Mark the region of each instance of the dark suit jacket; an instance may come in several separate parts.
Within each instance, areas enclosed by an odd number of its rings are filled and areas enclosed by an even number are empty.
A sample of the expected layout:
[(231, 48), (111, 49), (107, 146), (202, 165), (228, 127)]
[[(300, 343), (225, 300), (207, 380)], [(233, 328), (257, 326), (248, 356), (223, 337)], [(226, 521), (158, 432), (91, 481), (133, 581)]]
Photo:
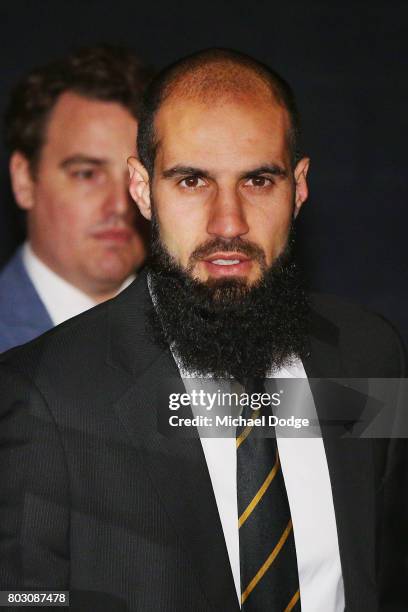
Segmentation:
[(22, 251), (21, 247), (0, 272), (0, 353), (11, 348), (25, 343), (38, 336), (54, 326), (46, 309), (28, 275), (22, 259)]
[[(0, 359), (0, 588), (56, 588), (88, 593), (87, 610), (178, 612), (239, 612), (239, 608), (217, 508), (200, 440), (165, 438), (156, 430), (161, 391), (170, 377), (180, 378), (170, 351), (154, 345), (147, 329), (145, 311), (151, 304), (144, 273), (126, 290), (114, 299), (66, 322), (26, 346), (8, 352)], [(406, 466), (405, 440), (350, 439), (327, 435), (325, 445), (333, 491), (347, 607), (348, 612), (408, 609), (403, 562), (407, 509), (401, 488)], [(405, 374), (404, 354), (397, 335), (383, 319), (329, 298), (315, 298), (310, 357), (303, 363), (309, 377), (399, 377)], [(92, 596), (106, 602), (92, 604)]]

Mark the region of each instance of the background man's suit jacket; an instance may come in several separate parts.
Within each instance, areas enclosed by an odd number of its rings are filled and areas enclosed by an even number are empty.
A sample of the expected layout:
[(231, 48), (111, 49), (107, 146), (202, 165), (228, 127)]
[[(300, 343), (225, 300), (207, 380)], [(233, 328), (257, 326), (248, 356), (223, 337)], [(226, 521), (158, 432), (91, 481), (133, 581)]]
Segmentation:
[[(171, 612), (240, 612), (217, 508), (200, 440), (166, 438), (158, 433), (157, 420), (163, 388), (170, 376), (179, 380), (181, 392), (184, 388), (170, 351), (155, 345), (146, 326), (146, 310), (152, 306), (144, 273), (121, 295), (67, 322), (25, 346), (6, 353), (0, 360), (0, 589), (19, 588), (71, 589), (79, 601), (83, 590), (99, 604), (87, 603), (87, 609)], [(362, 440), (326, 436), (325, 445), (332, 486), (348, 612), (408, 609), (403, 561), (406, 545), (406, 497), (402, 489), (406, 467), (405, 440)], [(327, 298), (315, 298), (310, 355), (304, 363), (308, 377), (399, 377), (405, 374), (404, 354), (397, 335), (382, 318)]]
[(22, 258), (22, 250), (21, 247), (0, 272), (0, 353), (8, 349), (27, 342), (53, 327), (53, 323), (45, 307), (27, 273)]

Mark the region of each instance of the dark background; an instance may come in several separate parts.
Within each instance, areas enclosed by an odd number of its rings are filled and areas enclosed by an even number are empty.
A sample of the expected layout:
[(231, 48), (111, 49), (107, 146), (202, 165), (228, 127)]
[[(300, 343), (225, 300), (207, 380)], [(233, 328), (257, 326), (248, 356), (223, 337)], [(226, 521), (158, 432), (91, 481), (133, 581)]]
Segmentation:
[[(397, 325), (408, 342), (407, 230), (408, 206), (406, 171), (408, 79), (407, 50), (408, 3), (402, 1), (376, 2), (278, 1), (243, 1), (168, 2), (129, 0), (17, 0), (0, 3), (0, 112), (3, 112), (9, 89), (19, 77), (35, 65), (44, 63), (80, 45), (104, 42), (128, 45), (156, 68), (194, 50), (211, 46), (233, 47), (253, 55), (281, 72), (294, 87), (303, 117), (304, 149), (311, 158), (310, 197), (299, 217), (299, 251), (312, 288), (350, 298), (382, 313)], [(0, 148), (0, 264), (4, 263), (22, 236), (17, 225), (8, 183), (6, 153)]]

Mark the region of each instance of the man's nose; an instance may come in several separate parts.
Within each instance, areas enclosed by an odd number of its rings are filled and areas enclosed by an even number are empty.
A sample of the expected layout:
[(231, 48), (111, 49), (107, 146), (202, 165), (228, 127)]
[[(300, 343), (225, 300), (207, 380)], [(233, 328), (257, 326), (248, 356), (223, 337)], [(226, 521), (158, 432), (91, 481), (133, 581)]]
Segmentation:
[(128, 189), (128, 176), (111, 180), (108, 191), (107, 191), (104, 203), (105, 212), (109, 215), (111, 214), (124, 215), (128, 212), (131, 204), (131, 200)]
[(222, 237), (226, 239), (239, 237), (248, 233), (249, 229), (242, 200), (234, 188), (228, 189), (218, 189), (217, 193), (211, 204), (211, 211), (207, 227), (207, 231), (210, 235)]

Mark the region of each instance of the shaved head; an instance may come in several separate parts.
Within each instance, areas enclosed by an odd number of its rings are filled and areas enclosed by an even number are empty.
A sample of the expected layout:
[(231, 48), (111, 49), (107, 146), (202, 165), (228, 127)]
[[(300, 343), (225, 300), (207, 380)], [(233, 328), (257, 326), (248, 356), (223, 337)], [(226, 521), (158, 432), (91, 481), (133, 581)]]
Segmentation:
[(205, 104), (211, 104), (217, 101), (235, 99), (251, 95), (258, 95), (281, 102), (279, 95), (260, 71), (255, 71), (252, 67), (239, 63), (228, 57), (217, 57), (211, 58), (200, 58), (200, 63), (185, 69), (171, 81), (167, 85), (163, 92), (162, 103), (174, 97), (189, 100), (193, 99)]
[(256, 103), (257, 100), (275, 105), (277, 104), (286, 110), (289, 120), (288, 145), (293, 167), (298, 159), (299, 118), (292, 90), (283, 78), (267, 66), (248, 56), (235, 51), (224, 49), (209, 49), (184, 58), (163, 70), (152, 82), (146, 93), (139, 126), (138, 145), (139, 158), (152, 177), (158, 143), (155, 127), (155, 119), (159, 110), (164, 104), (179, 103), (185, 101), (197, 101), (204, 105), (211, 105), (231, 102)]

